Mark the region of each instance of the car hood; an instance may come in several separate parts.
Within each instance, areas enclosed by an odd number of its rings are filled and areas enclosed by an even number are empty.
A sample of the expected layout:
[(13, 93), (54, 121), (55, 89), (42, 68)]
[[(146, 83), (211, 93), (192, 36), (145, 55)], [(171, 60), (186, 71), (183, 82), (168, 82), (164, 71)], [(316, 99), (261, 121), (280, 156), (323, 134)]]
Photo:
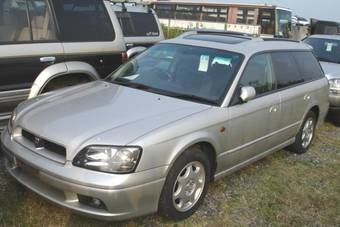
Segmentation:
[(327, 78), (330, 79), (340, 79), (340, 64), (333, 63), (327, 62), (320, 62), (321, 65), (324, 71)]
[(139, 137), (151, 132), (156, 129), (175, 121), (210, 108), (210, 106), (160, 95), (122, 86), (112, 84), (101, 81), (95, 82), (60, 92), (54, 94), (33, 102), (21, 109), (17, 116), (17, 124), (29, 131), (45, 139), (64, 145), (67, 151), (67, 158), (72, 158), (81, 148), (91, 144), (95, 144), (126, 145)]

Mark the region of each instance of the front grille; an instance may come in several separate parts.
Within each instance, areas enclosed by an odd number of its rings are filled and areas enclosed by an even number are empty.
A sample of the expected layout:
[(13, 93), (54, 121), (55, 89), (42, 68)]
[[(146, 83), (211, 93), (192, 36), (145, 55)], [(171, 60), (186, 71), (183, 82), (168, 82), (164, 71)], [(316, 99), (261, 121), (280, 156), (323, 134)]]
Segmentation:
[(22, 137), (26, 139), (32, 143), (38, 149), (44, 148), (45, 149), (49, 151), (59, 155), (63, 157), (66, 157), (66, 148), (60, 145), (50, 141), (46, 140), (27, 131), (23, 129), (22, 132)]

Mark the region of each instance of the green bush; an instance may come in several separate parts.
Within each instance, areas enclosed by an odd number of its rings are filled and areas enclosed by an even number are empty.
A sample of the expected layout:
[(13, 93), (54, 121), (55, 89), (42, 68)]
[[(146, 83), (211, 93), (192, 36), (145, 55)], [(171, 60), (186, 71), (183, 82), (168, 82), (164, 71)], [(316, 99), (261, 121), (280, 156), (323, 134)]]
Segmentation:
[(169, 39), (174, 38), (178, 36), (184, 32), (186, 31), (181, 29), (176, 28), (172, 28), (164, 25), (162, 25), (162, 28), (166, 39)]

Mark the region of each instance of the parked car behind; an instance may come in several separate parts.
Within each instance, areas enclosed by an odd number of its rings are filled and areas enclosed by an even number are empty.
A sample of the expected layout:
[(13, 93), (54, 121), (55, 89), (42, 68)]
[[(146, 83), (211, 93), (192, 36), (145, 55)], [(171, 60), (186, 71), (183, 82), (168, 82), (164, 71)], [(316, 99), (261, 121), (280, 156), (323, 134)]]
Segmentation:
[(306, 152), (312, 143), (315, 133), (316, 125), (324, 119), (328, 109), (328, 82), (309, 46), (293, 42), (257, 39), (225, 33), (201, 31), (193, 31), (172, 40), (164, 41), (152, 47), (125, 64), (103, 81), (99, 81), (43, 95), (20, 104), (12, 116), (8, 128), (1, 136), (1, 143), (6, 155), (6, 168), (15, 179), (42, 196), (60, 205), (81, 213), (101, 219), (120, 220), (157, 212), (172, 219), (183, 219), (193, 214), (201, 204), (207, 192), (209, 182), (226, 175), (287, 146), (293, 152), (300, 154)]
[(0, 1), (0, 66), (1, 70), (0, 81), (0, 130), (6, 125), (11, 112), (17, 104), (29, 97), (33, 97), (42, 93), (72, 85), (84, 83), (105, 77), (128, 59), (143, 51), (148, 47), (164, 39), (163, 33), (156, 14), (145, 4), (119, 3), (103, 0), (88, 0), (84, 1), (70, 0), (30, 0), (28, 6), (26, 1), (12, 0)]
[(148, 4), (140, 4), (124, 2), (112, 2), (112, 7), (116, 14), (123, 31), (124, 39), (127, 49), (127, 57), (131, 58), (138, 54), (143, 50), (165, 39), (162, 28), (158, 18), (154, 10), (150, 8)]
[(312, 35), (303, 41), (313, 47), (313, 52), (320, 62), (323, 69), (329, 81), (329, 90), (330, 88), (329, 97), (330, 105), (329, 116), (335, 123), (340, 124), (340, 36), (336, 35)]

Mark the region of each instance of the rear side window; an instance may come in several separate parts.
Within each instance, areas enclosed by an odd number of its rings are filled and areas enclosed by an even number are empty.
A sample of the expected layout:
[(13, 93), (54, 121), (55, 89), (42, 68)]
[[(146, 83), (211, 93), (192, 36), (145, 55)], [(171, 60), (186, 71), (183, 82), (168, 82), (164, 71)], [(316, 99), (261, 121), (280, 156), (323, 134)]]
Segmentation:
[(30, 0), (26, 1), (10, 0), (2, 1), (0, 0), (0, 42), (11, 43), (16, 43), (32, 41), (51, 41), (56, 40), (56, 34), (52, 16), (47, 0)]
[(324, 75), (320, 66), (320, 65), (314, 56), (311, 52), (296, 52), (291, 54), (293, 55), (296, 61), (299, 71), (302, 77), (305, 82), (315, 80), (324, 77)]
[(304, 82), (304, 80), (301, 76), (299, 72), (299, 70), (295, 61), (293, 57), (290, 52), (279, 52), (275, 53), (272, 53), (272, 61), (276, 78), (277, 82), (277, 88), (279, 89), (295, 85)]
[(108, 41), (114, 41), (115, 35), (110, 18), (107, 12), (103, 1), (99, 0), (53, 0), (54, 5), (59, 26), (61, 31), (62, 41), (67, 42), (75, 42)]
[(37, 41), (46, 40), (56, 40), (56, 36), (55, 27), (51, 11), (48, 5), (47, 0), (33, 0), (35, 1), (30, 0), (32, 1), (27, 1), (29, 4), (29, 10), (30, 20), (32, 31), (33, 40)]
[(152, 13), (130, 12), (116, 12), (116, 14), (118, 18), (123, 31), (124, 36), (127, 37), (152, 36), (150, 37), (159, 36), (160, 32), (158, 26), (158, 25), (153, 14)]

